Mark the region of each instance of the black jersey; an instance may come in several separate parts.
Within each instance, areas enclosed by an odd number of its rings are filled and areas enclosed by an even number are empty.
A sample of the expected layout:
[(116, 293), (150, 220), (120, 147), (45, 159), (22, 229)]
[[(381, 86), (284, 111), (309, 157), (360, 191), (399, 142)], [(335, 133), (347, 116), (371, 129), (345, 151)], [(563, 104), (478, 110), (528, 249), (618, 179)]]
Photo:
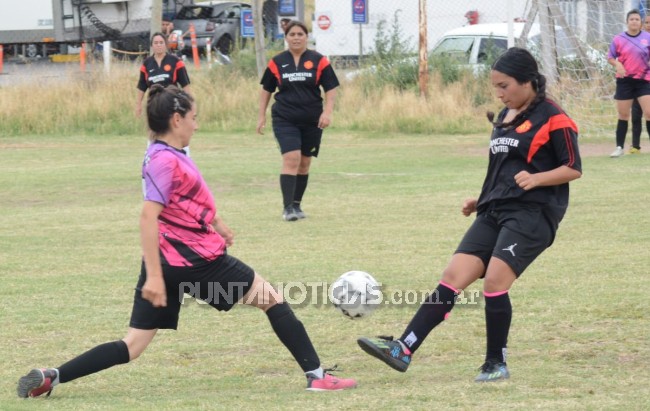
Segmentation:
[(295, 124), (309, 124), (317, 122), (323, 110), (323, 106), (320, 87), (322, 86), (326, 92), (339, 86), (338, 80), (327, 58), (316, 51), (307, 50), (301, 55), (297, 67), (290, 51), (280, 53), (270, 60), (261, 80), (262, 88), (271, 93), (278, 89), (272, 109), (272, 118), (279, 118)]
[[(487, 173), (478, 202), (477, 209), (479, 213), (486, 209), (490, 203), (506, 200), (540, 204), (557, 223), (564, 217), (569, 200), (569, 183), (554, 186), (540, 187), (526, 191), (516, 184), (514, 176), (521, 171), (533, 173), (549, 171), (563, 165), (581, 171), (581, 160), (577, 142), (578, 130), (576, 125), (555, 102), (547, 99), (536, 106), (528, 115), (525, 121), (515, 128), (494, 128), (491, 136), (489, 162)], [(503, 119), (508, 110), (504, 109), (499, 115), (499, 119)]]
[(177, 57), (171, 54), (166, 54), (159, 66), (153, 56), (149, 57), (145, 59), (140, 69), (140, 76), (137, 88), (144, 92), (150, 87), (155, 84), (160, 84), (166, 87), (173, 84), (185, 87), (190, 84), (189, 77), (186, 70), (184, 62)]

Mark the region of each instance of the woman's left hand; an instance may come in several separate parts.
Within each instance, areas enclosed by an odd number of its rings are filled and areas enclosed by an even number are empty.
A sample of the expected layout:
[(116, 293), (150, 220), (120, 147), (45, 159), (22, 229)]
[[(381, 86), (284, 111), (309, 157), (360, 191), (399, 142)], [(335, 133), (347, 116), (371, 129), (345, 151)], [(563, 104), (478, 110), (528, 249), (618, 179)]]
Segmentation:
[(323, 112), (320, 117), (318, 123), (318, 128), (323, 129), (329, 126), (331, 122), (331, 115), (324, 112)]
[(227, 247), (233, 246), (234, 240), (234, 233), (223, 221), (220, 217), (216, 216), (212, 224), (215, 231), (221, 235), (224, 239)]
[(526, 171), (521, 171), (515, 175), (515, 181), (518, 186), (524, 190), (527, 191), (539, 186), (539, 182), (537, 176)]

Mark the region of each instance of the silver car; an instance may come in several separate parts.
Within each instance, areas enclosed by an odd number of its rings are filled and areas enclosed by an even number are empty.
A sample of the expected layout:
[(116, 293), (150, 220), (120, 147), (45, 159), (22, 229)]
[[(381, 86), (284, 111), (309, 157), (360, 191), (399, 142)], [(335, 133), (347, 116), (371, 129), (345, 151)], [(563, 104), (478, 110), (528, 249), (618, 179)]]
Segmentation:
[(243, 45), (244, 40), (241, 36), (241, 10), (250, 10), (251, 6), (247, 3), (222, 1), (218, 2), (199, 3), (181, 8), (173, 21), (174, 29), (183, 31), (184, 52), (191, 50), (191, 40), (189, 30), (192, 22), (196, 31), (197, 46), (201, 52), (204, 50), (208, 39), (210, 40), (211, 48), (227, 55), (231, 53), (237, 43)]

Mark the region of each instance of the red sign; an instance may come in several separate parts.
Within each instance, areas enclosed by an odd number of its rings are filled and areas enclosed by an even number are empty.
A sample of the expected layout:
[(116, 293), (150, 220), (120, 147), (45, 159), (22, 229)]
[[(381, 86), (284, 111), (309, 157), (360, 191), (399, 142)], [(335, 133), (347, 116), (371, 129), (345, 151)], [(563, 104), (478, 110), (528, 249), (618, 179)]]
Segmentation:
[(321, 30), (325, 30), (329, 29), (331, 25), (331, 21), (329, 17), (326, 15), (321, 15), (320, 17), (319, 15), (317, 22), (318, 26)]

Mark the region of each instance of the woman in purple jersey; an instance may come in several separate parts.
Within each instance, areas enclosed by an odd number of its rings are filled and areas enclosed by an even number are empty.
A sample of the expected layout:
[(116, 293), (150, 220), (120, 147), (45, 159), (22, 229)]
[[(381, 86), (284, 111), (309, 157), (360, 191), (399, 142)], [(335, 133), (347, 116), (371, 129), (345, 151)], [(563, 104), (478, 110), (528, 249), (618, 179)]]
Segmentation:
[[(191, 96), (175, 86), (153, 85), (148, 98), (147, 117), (155, 139), (148, 149), (143, 164), (143, 179), (145, 183), (145, 197), (140, 219), (140, 226), (143, 261), (135, 293), (129, 330), (123, 339), (102, 344), (56, 368), (37, 368), (20, 378), (17, 388), (18, 396), (24, 398), (50, 394), (54, 386), (137, 359), (151, 342), (159, 329), (176, 329), (181, 305), (186, 293), (221, 311), (228, 311), (238, 302), (258, 307), (265, 312), (273, 330), (305, 373), (308, 391), (332, 391), (357, 387), (354, 380), (334, 377), (321, 367), (320, 361), (302, 323), (298, 320), (289, 306), (267, 281), (242, 262), (226, 253), (226, 247), (233, 245), (234, 234), (217, 213), (213, 197), (195, 164), (181, 149), (188, 145), (198, 125), (196, 119), (196, 107)], [(217, 333), (207, 333), (214, 338), (224, 338)]]
[(492, 65), (491, 80), (496, 95), (506, 106), (494, 121), (494, 113), (488, 113), (493, 129), (489, 147), (489, 165), (479, 198), (466, 199), (461, 209), (463, 216), (477, 215), (452, 257), (437, 287), (420, 307), (399, 339), (385, 338), (360, 338), (358, 342), (362, 349), (398, 371), (405, 372), (410, 364), (413, 355), (433, 329), (449, 316), (459, 292), (480, 278), (484, 278), (483, 289), (486, 325), (486, 348), (485, 361), (475, 382), (497, 381), (509, 378), (510, 374), (506, 364), (506, 347), (512, 315), (509, 290), (515, 281), (538, 256), (553, 243), (557, 228), (568, 206), (569, 198), (569, 182), (581, 176), (581, 163), (577, 142), (577, 127), (558, 105), (546, 97), (546, 78), (539, 73), (536, 61), (526, 49), (510, 48)]
[(627, 30), (615, 36), (609, 48), (608, 61), (616, 70), (616, 91), (614, 96), (618, 113), (618, 120), (616, 130), (616, 148), (609, 157), (615, 158), (624, 155), (624, 147), (632, 106), (635, 98), (640, 105), (646, 119), (646, 129), (650, 124), (650, 33), (642, 30), (642, 24), (640, 12), (635, 9), (628, 12), (626, 18)]

